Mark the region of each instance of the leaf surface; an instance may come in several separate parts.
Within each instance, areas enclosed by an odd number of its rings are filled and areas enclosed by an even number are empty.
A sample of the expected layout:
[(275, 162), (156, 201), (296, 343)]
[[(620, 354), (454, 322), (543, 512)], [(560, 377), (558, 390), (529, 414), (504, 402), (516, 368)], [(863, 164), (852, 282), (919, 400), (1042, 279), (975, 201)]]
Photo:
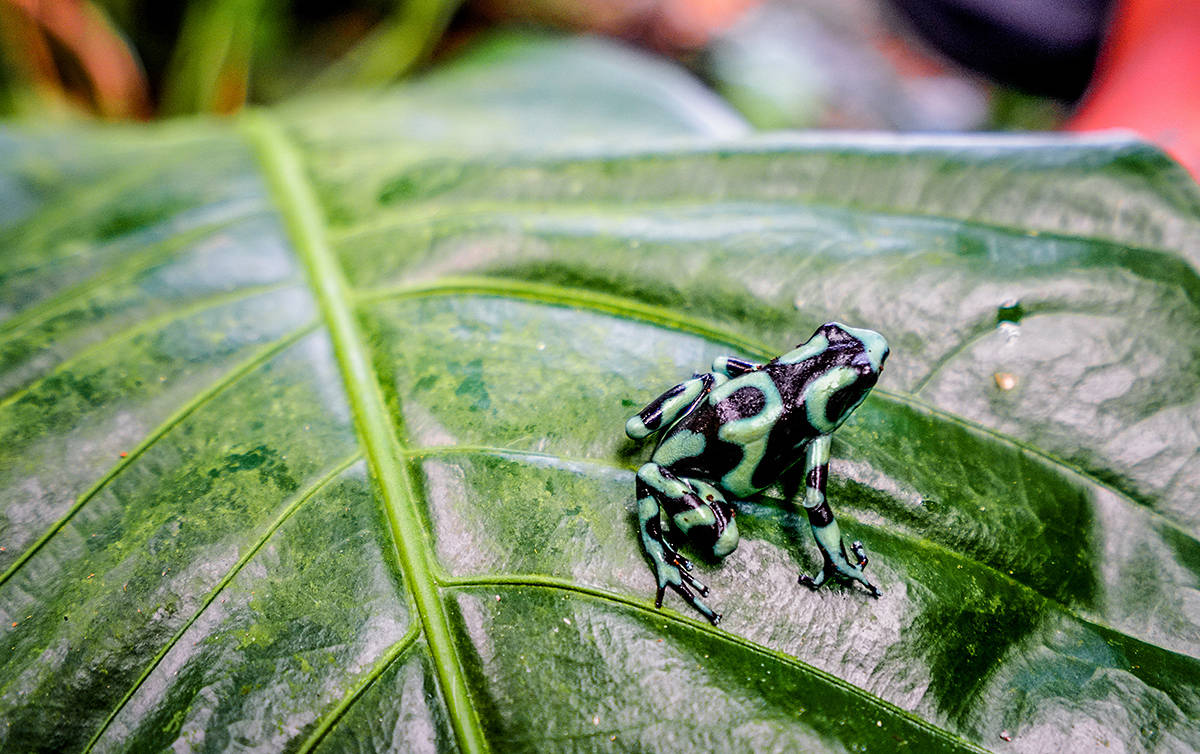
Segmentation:
[[(440, 73), (383, 96), (322, 99), (219, 124), (185, 121), (152, 128), (0, 132), (0, 661), (0, 747), (16, 750), (710, 750), (1052, 751), (1083, 747), (1186, 752), (1200, 747), (1200, 454), (1200, 197), (1181, 170), (1148, 146), (1115, 138), (756, 135), (674, 68), (598, 42), (504, 38)], [(837, 586), (812, 594), (795, 583), (819, 564), (807, 527), (775, 490), (738, 505), (743, 545), (721, 564), (698, 563), (726, 620), (713, 629), (673, 596), (657, 611), (633, 513), (633, 472), (650, 452), (623, 439), (624, 419), (722, 353), (762, 361), (790, 347), (830, 318), (883, 331), (894, 350), (880, 386), (835, 437), (830, 498), (850, 537), (864, 540), (882, 599)]]

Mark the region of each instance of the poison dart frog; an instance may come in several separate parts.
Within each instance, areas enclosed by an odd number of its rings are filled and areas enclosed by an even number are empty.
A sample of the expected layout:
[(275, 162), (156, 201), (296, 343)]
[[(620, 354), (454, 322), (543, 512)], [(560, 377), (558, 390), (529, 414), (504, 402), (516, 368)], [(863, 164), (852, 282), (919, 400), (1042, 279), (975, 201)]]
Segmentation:
[(657, 576), (656, 608), (661, 606), (668, 586), (715, 625), (722, 617), (703, 601), (710, 590), (691, 574), (692, 564), (676, 549), (684, 538), (720, 559), (728, 555), (738, 546), (739, 536), (731, 502), (761, 491), (779, 481), (790, 496), (797, 492), (803, 479), (803, 505), (824, 564), (815, 578), (801, 573), (798, 582), (814, 590), (832, 578), (859, 581), (876, 598), (881, 593), (863, 574), (868, 561), (860, 541), (850, 544), (851, 559), (825, 495), (832, 434), (860, 404), (876, 383), (890, 350), (884, 337), (876, 332), (832, 322), (822, 325), (805, 343), (763, 365), (724, 355), (714, 360), (712, 371), (672, 387), (626, 422), (626, 434), (635, 441), (662, 433), (650, 460), (635, 475), (640, 538)]

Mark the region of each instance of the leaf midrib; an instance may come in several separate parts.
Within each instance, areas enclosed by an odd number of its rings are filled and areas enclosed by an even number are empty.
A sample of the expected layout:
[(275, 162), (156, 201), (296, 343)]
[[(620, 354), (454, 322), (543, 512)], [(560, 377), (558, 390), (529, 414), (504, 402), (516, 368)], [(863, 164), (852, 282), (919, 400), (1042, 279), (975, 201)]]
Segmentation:
[(363, 446), (381, 490), (381, 494), (404, 579), (412, 593), (453, 730), (460, 746), (466, 753), (485, 752), (489, 749), (470, 697), (432, 565), (433, 554), (423, 535), (424, 529), (408, 473), (403, 461), (398, 428), (387, 409), (367, 356), (367, 348), (355, 320), (353, 299), (343, 272), (327, 240), (322, 213), (315, 192), (304, 171), (298, 150), (278, 123), (262, 112), (244, 117), (239, 126), (255, 151), (273, 198), (284, 219), (296, 251), (307, 272), (342, 373), (345, 389)]

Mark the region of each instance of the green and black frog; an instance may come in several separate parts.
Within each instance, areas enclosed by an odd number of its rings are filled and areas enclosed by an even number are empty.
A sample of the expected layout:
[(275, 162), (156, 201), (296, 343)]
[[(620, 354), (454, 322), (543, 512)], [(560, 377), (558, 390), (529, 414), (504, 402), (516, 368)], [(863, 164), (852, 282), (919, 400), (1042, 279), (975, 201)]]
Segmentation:
[(890, 350), (881, 334), (832, 322), (819, 327), (808, 341), (763, 365), (731, 357), (717, 357), (710, 373), (699, 375), (668, 390), (625, 423), (627, 436), (636, 440), (662, 433), (650, 460), (637, 471), (636, 490), (641, 539), (657, 576), (656, 606), (661, 606), (666, 588), (671, 587), (715, 625), (722, 617), (701, 600), (709, 590), (691, 574), (692, 564), (677, 551), (683, 538), (720, 559), (737, 548), (739, 536), (730, 499), (742, 499), (781, 481), (785, 490), (804, 490), (803, 504), (825, 565), (814, 578), (802, 573), (798, 582), (814, 590), (832, 578), (859, 581), (876, 598), (880, 593), (864, 574), (867, 561), (861, 542), (850, 543), (851, 559), (825, 495), (832, 435), (874, 387)]

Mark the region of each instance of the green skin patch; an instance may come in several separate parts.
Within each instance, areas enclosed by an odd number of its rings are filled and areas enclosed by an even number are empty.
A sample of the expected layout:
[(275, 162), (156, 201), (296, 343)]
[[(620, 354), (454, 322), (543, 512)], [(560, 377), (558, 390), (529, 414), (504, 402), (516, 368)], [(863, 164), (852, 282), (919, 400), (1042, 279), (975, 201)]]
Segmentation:
[(738, 532), (726, 495), (736, 499), (756, 492), (773, 482), (795, 462), (785, 459), (788, 451), (804, 456), (804, 505), (824, 566), (815, 577), (800, 575), (799, 582), (815, 590), (830, 579), (859, 581), (874, 597), (880, 594), (863, 573), (867, 560), (858, 541), (846, 547), (825, 495), (832, 434), (863, 400), (875, 383), (889, 353), (885, 338), (873, 331), (827, 322), (804, 344), (763, 366), (727, 355), (714, 359), (712, 372), (676, 385), (626, 422), (626, 433), (636, 440), (661, 431), (662, 437), (651, 459), (637, 473), (639, 524), (642, 542), (657, 576), (656, 606), (661, 606), (665, 590), (670, 587), (715, 625), (722, 617), (701, 600), (709, 590), (690, 574), (691, 564), (679, 554), (669, 530), (705, 547), (715, 557), (724, 557), (737, 548)]
[(714, 405), (730, 397), (733, 392), (749, 387), (761, 391), (764, 403), (762, 409), (752, 416), (734, 420), (724, 424), (718, 429), (718, 435), (722, 440), (741, 447), (743, 452), (741, 461), (722, 478), (722, 487), (736, 495), (749, 494), (757, 490), (751, 480), (766, 452), (768, 435), (778, 421), (783, 412), (783, 402), (777, 387), (765, 372), (757, 371), (723, 384), (710, 393), (709, 402)]
[(707, 440), (703, 435), (685, 430), (683, 430), (664, 439), (655, 453), (656, 462), (663, 465), (670, 465), (682, 459), (702, 455)]
[(790, 352), (783, 355), (776, 359), (777, 363), (784, 364), (794, 364), (802, 362), (812, 358), (824, 352), (829, 346), (829, 341), (825, 336), (817, 334), (804, 344)]
[[(807, 447), (805, 467), (806, 475), (814, 469), (827, 466), (830, 460), (830, 454), (831, 440), (830, 436), (826, 435), (817, 438), (809, 443)], [(815, 508), (825, 502), (824, 490), (806, 484), (804, 506), (807, 509)]]
[(836, 367), (816, 378), (806, 389), (804, 395), (804, 403), (810, 425), (822, 433), (833, 433), (841, 423), (830, 422), (827, 417), (827, 408), (831, 397), (841, 389), (853, 384), (858, 379), (858, 375), (854, 370), (847, 367)]

